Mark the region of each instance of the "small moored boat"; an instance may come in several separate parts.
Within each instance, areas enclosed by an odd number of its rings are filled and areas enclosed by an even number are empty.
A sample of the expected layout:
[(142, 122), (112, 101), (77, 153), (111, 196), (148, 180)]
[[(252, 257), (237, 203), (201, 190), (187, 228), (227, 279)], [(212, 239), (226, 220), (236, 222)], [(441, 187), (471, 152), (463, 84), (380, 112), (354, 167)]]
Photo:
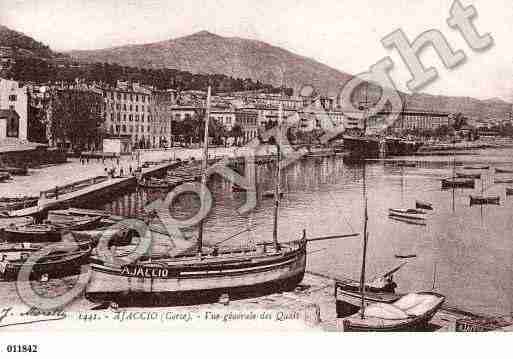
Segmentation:
[(513, 173), (513, 169), (506, 169), (496, 168), (495, 171), (497, 173)]
[(405, 295), (391, 303), (373, 303), (365, 307), (364, 310), (343, 319), (343, 325), (344, 331), (360, 331), (383, 332), (408, 331), (413, 331), (426, 329), (431, 319), (441, 307), (445, 300), (445, 296), (432, 292), (420, 292)]
[(511, 184), (513, 183), (513, 179), (497, 179), (499, 180), (494, 180), (494, 184)]
[(479, 173), (456, 173), (456, 177), (458, 178), (475, 179), (479, 179), (481, 178), (481, 174)]
[(427, 213), (426, 212), (422, 210), (417, 209), (413, 209), (409, 208), (408, 209), (394, 208), (390, 208), (389, 211), (390, 213), (403, 214), (407, 215), (410, 214), (419, 214), (423, 215)]
[(464, 166), (463, 169), (468, 170), (486, 170), (491, 169), (489, 168), (491, 167), (486, 165), (482, 166), (476, 165), (478, 166)]
[(433, 210), (433, 207), (432, 203), (427, 202), (418, 200), (416, 200), (416, 208), (418, 209)]
[(473, 179), (467, 179), (463, 178), (453, 177), (454, 178), (441, 179), (442, 189), (453, 188), (475, 188), (475, 180)]
[(500, 204), (500, 197), (498, 196), (484, 196), (480, 195), (476, 196), (470, 195), (470, 206), (477, 205), (491, 204), (498, 205)]

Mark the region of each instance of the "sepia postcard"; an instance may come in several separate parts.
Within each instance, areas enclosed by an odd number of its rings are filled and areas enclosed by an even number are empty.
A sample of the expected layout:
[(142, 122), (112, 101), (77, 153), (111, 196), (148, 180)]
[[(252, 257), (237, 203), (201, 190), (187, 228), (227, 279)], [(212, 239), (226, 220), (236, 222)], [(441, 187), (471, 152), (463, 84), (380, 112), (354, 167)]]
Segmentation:
[[(0, 3), (0, 331), (5, 333), (160, 332), (200, 331), (309, 333), (328, 332), (342, 338), (345, 332), (507, 332), (513, 330), (513, 221), (513, 59), (510, 51), (513, 20), (511, 4), (503, 0), (357, 1), (133, 0), (19, 0)], [(42, 348), (28, 340), (0, 342), (0, 353), (39, 353)]]

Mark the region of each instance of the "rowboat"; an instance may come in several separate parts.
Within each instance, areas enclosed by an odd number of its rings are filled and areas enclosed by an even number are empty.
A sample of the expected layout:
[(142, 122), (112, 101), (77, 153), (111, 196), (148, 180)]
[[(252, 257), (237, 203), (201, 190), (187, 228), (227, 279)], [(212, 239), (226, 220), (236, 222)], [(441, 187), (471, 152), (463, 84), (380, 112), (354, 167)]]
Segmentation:
[(490, 166), (486, 166), (486, 165), (484, 166), (467, 166), (463, 167), (463, 169), (470, 170), (486, 170), (490, 169)]
[(28, 173), (28, 169), (25, 167), (0, 167), (0, 172), (6, 172), (10, 174), (10, 175), (23, 176), (27, 175)]
[(409, 214), (404, 214), (390, 211), (389, 214), (390, 217), (394, 217), (406, 219), (415, 220), (425, 220), (425, 218), (419, 215)]
[(494, 184), (511, 184), (513, 183), (513, 179), (501, 179), (497, 180), (494, 180)]
[(415, 258), (418, 256), (415, 254), (403, 255), (399, 255), (397, 254), (396, 253), (395, 258), (400, 259), (408, 259)]
[(420, 219), (411, 219), (402, 217), (394, 216), (389, 215), (389, 219), (396, 221), (414, 225), (425, 226), (427, 225), (424, 219), (418, 220)]
[(506, 195), (508, 196), (513, 195), (513, 188), (506, 188)]
[(426, 330), (430, 321), (443, 304), (445, 300), (445, 296), (432, 292), (420, 292), (418, 293), (412, 293), (402, 296), (398, 299), (390, 303), (372, 303), (365, 307), (365, 314), (357, 313), (343, 319), (343, 325), (344, 331), (360, 331), (383, 332), (410, 331)]
[(442, 189), (451, 188), (474, 188), (475, 186), (475, 180), (473, 179), (468, 179), (453, 177), (454, 178), (441, 179)]
[(72, 219), (65, 221), (48, 221), (48, 223), (41, 224), (13, 225), (4, 229), (4, 237), (7, 242), (15, 243), (19, 243), (23, 242), (27, 243), (48, 242), (57, 242), (61, 240), (61, 231), (74, 231), (91, 229), (98, 226), (102, 218), (101, 216), (100, 216), (86, 218)]
[(70, 251), (65, 249), (56, 251), (39, 259), (34, 263), (26, 263), (30, 255), (36, 253), (40, 248), (35, 247), (29, 248), (16, 248), (8, 250), (0, 250), (0, 277), (4, 280), (10, 281), (18, 279), (18, 274), (25, 265), (30, 265), (31, 273), (28, 279), (37, 279), (44, 275), (51, 277), (63, 277), (78, 274), (80, 270), (80, 266), (87, 263), (91, 251), (91, 247)]
[(418, 200), (416, 202), (416, 208), (419, 209), (433, 210), (433, 205), (431, 203)]
[(481, 174), (479, 173), (456, 173), (456, 177), (458, 178), (475, 179), (479, 179), (481, 178)]
[(506, 169), (496, 168), (495, 171), (497, 173), (513, 173), (513, 169)]
[(406, 208), (408, 209), (394, 208), (390, 208), (389, 211), (391, 213), (408, 215), (409, 214), (426, 214), (426, 212), (422, 210), (416, 209)]
[(492, 204), (499, 205), (500, 203), (500, 197), (498, 196), (476, 196), (470, 195), (470, 206), (477, 205)]

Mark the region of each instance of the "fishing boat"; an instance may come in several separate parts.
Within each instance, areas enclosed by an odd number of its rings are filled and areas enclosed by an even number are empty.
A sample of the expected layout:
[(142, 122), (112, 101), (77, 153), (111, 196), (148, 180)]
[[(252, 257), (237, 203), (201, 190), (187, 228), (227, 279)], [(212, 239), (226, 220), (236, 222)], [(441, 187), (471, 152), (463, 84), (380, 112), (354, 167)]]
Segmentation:
[(416, 254), (412, 254), (404, 255), (397, 254), (396, 253), (395, 258), (400, 259), (407, 259), (416, 258), (417, 256)]
[(391, 213), (402, 214), (406, 215), (413, 214), (418, 214), (422, 215), (426, 214), (426, 211), (421, 210), (417, 209), (405, 208), (407, 209), (399, 208), (390, 208), (389, 211)]
[(422, 226), (426, 226), (427, 224), (425, 220), (423, 219), (414, 219), (402, 217), (397, 216), (389, 215), (389, 219), (393, 220), (394, 221), (400, 222), (408, 224)]
[(62, 250), (59, 250), (44, 256), (35, 262), (27, 262), (31, 255), (41, 249), (37, 247), (31, 247), (21, 246), (17, 248), (5, 249), (0, 249), (0, 278), (7, 281), (17, 280), (19, 271), (26, 265), (31, 265), (31, 271), (29, 279), (37, 279), (44, 275), (54, 278), (68, 276), (78, 274), (80, 270), (80, 266), (87, 263), (91, 251), (91, 247), (87, 247), (83, 249), (66, 250), (65, 245)]
[(416, 208), (418, 209), (433, 210), (433, 205), (431, 203), (423, 201), (417, 200), (416, 201)]
[(498, 196), (486, 196), (480, 195), (476, 196), (470, 195), (470, 206), (477, 205), (481, 205), (490, 204), (499, 205), (500, 203), (500, 197)]
[(406, 162), (400, 162), (396, 164), (398, 167), (402, 167), (413, 168), (417, 167), (417, 164), (416, 163)]
[(453, 178), (442, 179), (441, 182), (442, 185), (442, 189), (453, 188), (475, 188), (475, 180), (473, 179), (469, 179), (453, 177)]
[(476, 165), (478, 166), (464, 166), (463, 169), (468, 170), (489, 170), (490, 168), (491, 167), (486, 165), (482, 166)]
[(503, 173), (508, 174), (513, 173), (513, 169), (506, 169), (496, 168), (495, 171), (497, 173)]
[(425, 220), (425, 218), (419, 215), (409, 214), (399, 213), (393, 212), (389, 212), (389, 217), (395, 217), (404, 219), (415, 220)]
[(94, 217), (71, 219), (64, 221), (47, 221), (47, 223), (39, 224), (13, 225), (4, 229), (3, 235), (5, 240), (12, 243), (20, 243), (57, 242), (61, 240), (61, 231), (74, 231), (92, 229), (98, 226), (102, 218), (101, 216)]
[(434, 292), (420, 292), (405, 295), (389, 303), (378, 302), (367, 305), (357, 313), (343, 319), (343, 327), (344, 331), (384, 332), (413, 331), (426, 330), (430, 321), (443, 304), (445, 300), (445, 296)]
[(513, 195), (513, 188), (506, 188), (506, 195), (509, 196)]
[(169, 183), (165, 180), (160, 179), (156, 178), (143, 178), (139, 180), (138, 179), (137, 185), (143, 188), (161, 189), (164, 189), (169, 188)]
[(481, 174), (479, 173), (458, 173), (457, 171), (456, 176), (457, 178), (474, 179), (479, 179), (481, 178)]
[[(329, 238), (307, 238), (306, 233), (296, 239), (279, 241), (278, 229), (279, 197), (275, 201), (273, 221), (273, 231), (272, 240), (241, 248), (216, 245), (208, 247), (204, 244), (204, 221), (200, 219), (197, 239), (191, 245), (191, 249), (172, 256), (154, 256), (150, 247), (146, 254), (131, 263), (119, 265), (94, 256), (91, 263), (92, 277), (86, 289), (86, 297), (93, 301), (102, 301), (111, 300), (128, 305), (153, 303), (157, 301), (170, 305), (181, 303), (209, 302), (218, 300), (222, 296), (232, 298), (242, 296), (257, 296), (267, 293), (293, 290), (302, 280), (304, 276), (307, 256), (306, 248), (309, 241), (322, 240)], [(210, 115), (211, 91), (209, 86), (207, 94), (207, 104), (205, 114), (203, 157), (201, 174), (203, 187), (207, 182), (208, 136)], [(275, 192), (280, 193), (281, 163), (281, 148), (278, 140), (276, 144), (278, 154), (275, 179)], [(282, 106), (280, 103), (278, 122), (278, 129), (281, 129)], [(330, 238), (341, 238), (345, 236), (335, 236)]]
[(511, 184), (513, 183), (513, 179), (501, 179), (497, 180), (498, 179), (494, 180), (494, 183), (497, 184)]
[(0, 172), (6, 172), (14, 176), (26, 176), (28, 173), (28, 168), (26, 167), (9, 167), (3, 166), (5, 167), (0, 167)]

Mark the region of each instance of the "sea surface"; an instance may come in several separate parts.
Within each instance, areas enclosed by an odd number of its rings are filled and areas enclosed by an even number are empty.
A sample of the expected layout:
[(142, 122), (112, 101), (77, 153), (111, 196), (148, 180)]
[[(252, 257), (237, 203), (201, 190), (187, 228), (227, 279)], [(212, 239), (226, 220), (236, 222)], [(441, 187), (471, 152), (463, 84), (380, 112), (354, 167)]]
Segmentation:
[[(360, 163), (345, 163), (342, 157), (306, 158), (296, 161), (284, 169), (281, 185), (284, 195), (280, 203), (278, 231), (280, 242), (299, 238), (305, 228), (308, 237), (329, 236), (340, 234), (363, 233), (364, 203), (364, 186), (366, 193), (369, 219), (366, 276), (370, 278), (388, 271), (403, 262), (396, 255), (416, 255), (395, 276), (399, 292), (434, 290), (446, 295), (448, 305), (476, 313), (501, 316), (513, 312), (513, 278), (512, 273), (513, 245), (513, 197), (506, 197), (504, 184), (494, 184), (494, 178), (507, 178), (512, 175), (495, 175), (494, 167), (513, 168), (513, 149), (481, 150), (469, 155), (443, 156), (420, 156), (370, 160)], [(216, 176), (209, 183), (215, 203), (206, 220), (204, 240), (207, 246), (217, 243), (239, 232), (249, 230), (225, 243), (233, 245), (272, 240), (274, 205), (273, 199), (259, 199), (256, 209), (241, 216), (237, 211), (245, 201), (245, 194), (233, 192), (229, 180)], [(359, 278), (361, 271), (363, 235), (351, 238), (335, 239), (309, 244), (307, 270), (343, 278)], [(136, 216), (153, 201), (166, 196), (166, 192), (136, 189), (128, 193), (122, 194), (91, 205), (119, 215)], [(464, 172), (462, 165), (489, 164), (491, 170), (471, 171), (482, 173), (483, 182), (476, 180), (476, 189), (441, 190), (441, 179), (452, 176), (455, 162), (457, 172)], [(425, 227), (392, 220), (388, 216), (388, 208), (415, 208), (415, 200), (430, 201), (435, 209), (426, 215)], [(174, 217), (189, 217), (197, 211), (200, 202), (194, 195), (186, 195), (173, 202), (171, 212)], [(259, 191), (272, 190), (274, 185), (275, 164), (257, 166), (256, 177)], [(469, 206), (469, 194), (500, 195), (500, 205)], [(398, 161), (416, 163), (414, 168), (398, 166)]]

